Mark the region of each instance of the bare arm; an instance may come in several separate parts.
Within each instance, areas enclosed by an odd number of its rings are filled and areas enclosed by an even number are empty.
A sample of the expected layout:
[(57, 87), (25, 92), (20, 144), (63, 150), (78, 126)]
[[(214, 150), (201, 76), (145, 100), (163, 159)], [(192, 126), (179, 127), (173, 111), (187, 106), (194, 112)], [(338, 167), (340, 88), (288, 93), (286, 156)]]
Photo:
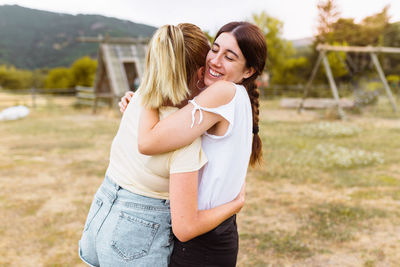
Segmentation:
[(172, 228), (175, 235), (181, 242), (185, 242), (195, 237), (210, 231), (227, 219), (240, 211), (244, 204), (245, 192), (245, 186), (243, 186), (241, 191), (237, 197), (232, 201), (214, 208), (206, 210), (198, 210), (198, 196), (197, 192), (198, 186), (198, 171), (193, 172), (170, 174), (170, 196), (172, 224)]
[[(184, 107), (161, 121), (159, 119), (157, 110), (153, 110), (144, 108), (140, 117), (139, 128), (138, 146), (139, 150), (142, 154), (151, 155), (168, 152), (182, 147), (189, 144), (204, 133), (213, 126), (225, 119), (219, 115), (214, 113), (203, 111), (203, 120), (199, 125), (199, 112), (197, 111), (195, 115), (195, 124), (191, 129), (193, 105), (189, 103)], [(226, 104), (231, 101), (235, 94), (235, 88), (233, 84), (225, 81), (219, 81), (208, 88), (196, 97), (196, 103), (203, 107), (214, 108)]]

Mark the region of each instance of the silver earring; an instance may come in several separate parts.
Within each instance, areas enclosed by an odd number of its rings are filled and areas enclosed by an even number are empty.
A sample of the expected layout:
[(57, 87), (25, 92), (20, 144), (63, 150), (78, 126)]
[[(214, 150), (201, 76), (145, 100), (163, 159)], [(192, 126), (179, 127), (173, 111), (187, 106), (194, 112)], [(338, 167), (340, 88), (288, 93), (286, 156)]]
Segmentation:
[(197, 89), (199, 89), (201, 91), (205, 89), (205, 87), (200, 87), (199, 84), (200, 80), (198, 80), (196, 84)]

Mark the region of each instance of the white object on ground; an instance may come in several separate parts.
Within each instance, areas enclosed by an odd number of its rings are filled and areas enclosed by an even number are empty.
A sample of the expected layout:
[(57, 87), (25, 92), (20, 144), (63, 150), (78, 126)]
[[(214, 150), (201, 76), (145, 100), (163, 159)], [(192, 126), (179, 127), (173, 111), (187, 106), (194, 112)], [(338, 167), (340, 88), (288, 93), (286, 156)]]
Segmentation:
[(29, 114), (30, 110), (26, 107), (21, 105), (19, 106), (15, 106), (8, 108), (7, 108), (0, 112), (0, 121), (5, 120), (16, 120), (25, 117)]

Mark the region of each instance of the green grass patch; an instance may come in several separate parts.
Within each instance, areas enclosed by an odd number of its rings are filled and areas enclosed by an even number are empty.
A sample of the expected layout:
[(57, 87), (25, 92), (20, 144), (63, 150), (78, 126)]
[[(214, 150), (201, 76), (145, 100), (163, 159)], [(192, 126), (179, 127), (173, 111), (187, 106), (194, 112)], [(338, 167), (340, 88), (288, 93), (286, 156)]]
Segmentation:
[(383, 189), (377, 190), (378, 189), (363, 190), (359, 190), (355, 192), (353, 192), (350, 196), (354, 199), (358, 199), (375, 200), (385, 198), (391, 198), (396, 201), (400, 200), (400, 188), (388, 188), (388, 189), (381, 190)]
[[(379, 98), (378, 103), (375, 105), (369, 106), (362, 109), (361, 114), (364, 116), (372, 117), (391, 118), (400, 118), (399, 112), (395, 113), (387, 96), (382, 94)], [(398, 110), (400, 106), (400, 103), (399, 98), (395, 98), (396, 105)]]
[(360, 226), (364, 226), (363, 221), (378, 217), (384, 217), (388, 214), (384, 211), (379, 209), (367, 209), (356, 206), (352, 206), (339, 203), (329, 203), (312, 206), (310, 210), (310, 213), (307, 219), (307, 226), (304, 228), (309, 228), (309, 231), (321, 240), (330, 240), (336, 242), (342, 242), (350, 240), (353, 238), (353, 233), (357, 231)]
[(328, 169), (331, 168), (352, 168), (360, 166), (366, 166), (374, 164), (384, 164), (384, 158), (382, 154), (377, 152), (369, 152), (364, 150), (356, 149), (352, 149), (332, 144), (319, 144), (310, 150), (304, 150), (294, 157), (290, 159), (293, 163), (304, 165), (308, 165), (316, 167)]
[(309, 257), (313, 255), (312, 250), (306, 245), (302, 243), (300, 238), (296, 235), (290, 234), (283, 231), (272, 231), (268, 232), (254, 234), (241, 234), (240, 238), (246, 239), (250, 239), (257, 244), (257, 248), (260, 252), (264, 252), (264, 254), (266, 250), (273, 250), (273, 252), (280, 256), (289, 256), (297, 259)]
[(330, 177), (330, 181), (334, 186), (339, 188), (346, 187), (393, 187), (398, 188), (400, 185), (400, 178), (397, 178), (391, 175), (380, 174), (374, 173), (374, 169), (375, 168), (371, 167), (366, 169), (344, 170), (338, 170), (334, 171)]
[(302, 127), (299, 133), (301, 136), (310, 137), (324, 138), (331, 137), (346, 137), (358, 135), (362, 130), (357, 126), (350, 124), (341, 123), (337, 122), (320, 122), (306, 125)]

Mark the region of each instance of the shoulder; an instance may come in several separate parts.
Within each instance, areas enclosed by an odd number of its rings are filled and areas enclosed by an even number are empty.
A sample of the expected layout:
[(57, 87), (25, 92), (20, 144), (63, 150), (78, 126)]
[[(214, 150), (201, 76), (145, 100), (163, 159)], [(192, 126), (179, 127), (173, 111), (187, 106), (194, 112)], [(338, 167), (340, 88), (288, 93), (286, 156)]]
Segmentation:
[(207, 107), (212, 108), (227, 104), (232, 100), (235, 95), (236, 91), (236, 87), (234, 83), (225, 81), (217, 81), (206, 89), (196, 98), (196, 102), (203, 107)]
[(234, 83), (226, 81), (218, 81), (206, 88), (203, 93), (207, 94), (211, 94), (215, 97), (233, 97), (235, 93), (236, 89), (236, 87)]

